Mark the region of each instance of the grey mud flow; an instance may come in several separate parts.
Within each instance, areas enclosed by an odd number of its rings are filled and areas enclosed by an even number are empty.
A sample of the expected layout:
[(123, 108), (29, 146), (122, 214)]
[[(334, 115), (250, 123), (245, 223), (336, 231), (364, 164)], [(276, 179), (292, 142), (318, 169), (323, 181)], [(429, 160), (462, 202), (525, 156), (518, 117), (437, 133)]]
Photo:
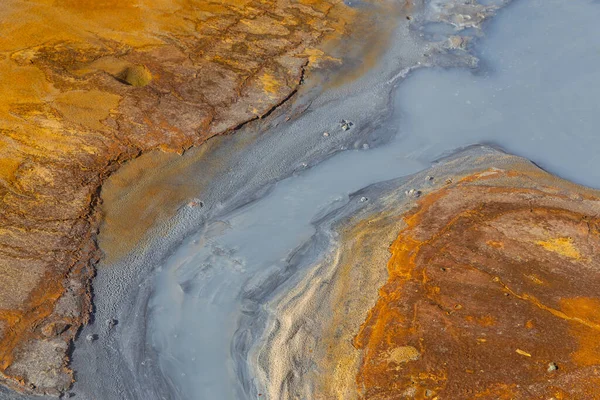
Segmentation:
[[(189, 179), (200, 180), (206, 189), (197, 195), (204, 207), (181, 207), (176, 217), (150, 234), (147, 245), (114, 265), (100, 267), (94, 283), (95, 320), (80, 333), (74, 349), (72, 364), (78, 380), (71, 391), (74, 399), (255, 399), (261, 390), (251, 355), (264, 341), (264, 330), (270, 319), (269, 301), (284, 292), (335, 245), (335, 225), (368, 203), (376, 210), (377, 198), (406, 183), (411, 175), (430, 167), (434, 160), (474, 144), (486, 144), (529, 159), (555, 175), (600, 189), (600, 174), (596, 154), (600, 141), (596, 126), (600, 126), (600, 24), (600, 4), (591, 0), (547, 0), (483, 1), (478, 5), (449, 0), (427, 2), (417, 7), (411, 21), (400, 21), (378, 65), (354, 82), (335, 89), (303, 91), (291, 107), (303, 111), (298, 118), (285, 122), (286, 113), (274, 113), (269, 120), (250, 125), (234, 135), (219, 139), (214, 152), (189, 168)], [(0, 399), (28, 398), (1, 390)], [(491, 152), (489, 147), (470, 147), (466, 153)], [(353, 122), (349, 130), (342, 130), (341, 119)], [(110, 329), (105, 321), (116, 318), (118, 324)], [(254, 138), (250, 145), (240, 146), (249, 136)], [(99, 335), (96, 341), (86, 341), (87, 335)]]

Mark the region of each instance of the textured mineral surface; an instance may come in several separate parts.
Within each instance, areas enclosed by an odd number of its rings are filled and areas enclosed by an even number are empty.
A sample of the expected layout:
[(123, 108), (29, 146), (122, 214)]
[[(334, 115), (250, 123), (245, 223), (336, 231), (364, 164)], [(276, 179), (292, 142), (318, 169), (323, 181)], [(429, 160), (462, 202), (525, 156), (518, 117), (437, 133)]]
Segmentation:
[[(600, 387), (600, 295), (600, 193), (554, 177), (525, 160), (490, 150), (472, 149), (400, 184), (393, 184), (394, 189), (374, 190), (366, 195), (373, 204), (351, 214), (348, 221), (337, 227), (336, 249), (289, 292), (274, 302), (275, 322), (268, 333), (267, 344), (258, 355), (268, 398), (407, 399), (466, 399), (597, 398)], [(277, 350), (286, 346), (292, 354), (283, 354)]]
[(72, 384), (72, 374), (66, 366), (68, 344), (90, 312), (89, 283), (93, 272), (89, 262), (98, 257), (93, 238), (97, 223), (98, 191), (103, 180), (123, 162), (151, 149), (179, 152), (269, 112), (290, 97), (302, 81), (306, 68), (327, 59), (318, 46), (344, 35), (356, 12), (337, 0), (210, 1), (134, 1), (10, 0), (3, 2), (0, 13), (0, 81), (3, 91), (0, 101), (0, 382), (21, 390), (56, 395)]
[[(600, 348), (597, 341), (600, 327), (600, 298), (596, 289), (600, 283), (600, 205), (597, 195), (576, 192), (564, 193), (560, 185), (545, 182), (534, 175), (512, 169), (504, 171), (491, 170), (471, 175), (420, 200), (416, 209), (404, 217), (407, 227), (402, 230), (390, 248), (391, 257), (387, 265), (388, 281), (379, 291), (379, 297), (354, 341), (354, 345), (364, 352), (356, 383), (366, 398), (387, 399), (398, 397), (502, 398), (508, 399), (537, 397), (590, 398), (600, 389)], [(539, 184), (529, 188), (537, 180)]]

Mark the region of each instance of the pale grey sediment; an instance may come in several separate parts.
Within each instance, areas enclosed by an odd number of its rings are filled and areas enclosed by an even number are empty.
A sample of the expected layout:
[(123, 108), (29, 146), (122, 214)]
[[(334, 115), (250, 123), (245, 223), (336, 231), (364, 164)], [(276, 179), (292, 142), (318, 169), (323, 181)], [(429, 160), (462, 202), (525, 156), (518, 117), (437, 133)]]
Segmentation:
[[(190, 170), (190, 179), (206, 182), (206, 190), (196, 196), (204, 202), (204, 208), (182, 207), (177, 217), (157, 229), (149, 245), (116, 264), (100, 268), (95, 283), (95, 321), (83, 330), (76, 344), (73, 361), (77, 382), (72, 391), (78, 399), (123, 399), (254, 398), (259, 387), (255, 362), (260, 347), (255, 347), (270, 317), (267, 304), (300, 280), (307, 266), (313, 265), (333, 248), (332, 225), (348, 216), (377, 206), (377, 198), (403, 180), (369, 185), (425, 169), (437, 155), (471, 143), (493, 142), (518, 154), (525, 155), (551, 171), (598, 188), (600, 182), (587, 163), (598, 141), (566, 113), (564, 125), (574, 129), (557, 150), (574, 153), (570, 160), (558, 160), (555, 150), (528, 143), (531, 131), (547, 140), (561, 138), (560, 131), (539, 123), (549, 116), (542, 113), (544, 104), (550, 104), (552, 93), (544, 92), (537, 114), (506, 124), (507, 116), (485, 114), (490, 110), (514, 110), (528, 105), (516, 101), (522, 92), (514, 91), (500, 102), (481, 108), (463, 106), (478, 95), (487, 100), (494, 98), (479, 87), (508, 90), (503, 85), (518, 78), (522, 88), (538, 71), (531, 72), (532, 61), (552, 45), (569, 45), (575, 68), (588, 74), (587, 81), (598, 82), (586, 68), (595, 64), (595, 58), (581, 58), (583, 44), (575, 45), (580, 32), (536, 32), (527, 19), (545, 9), (549, 24), (568, 12), (584, 28), (599, 7), (583, 0), (568, 9), (560, 3), (516, 2), (491, 27), (490, 43), (470, 54), (469, 39), (479, 35), (477, 30), (462, 35), (440, 23), (469, 25), (473, 20), (463, 16), (482, 11), (463, 4), (449, 13), (431, 4), (462, 4), (463, 2), (430, 2), (415, 10), (412, 22), (402, 21), (379, 65), (352, 84), (323, 92), (303, 93), (293, 107), (308, 109), (296, 119), (286, 123), (284, 113), (274, 113), (269, 120), (248, 126), (233, 136), (219, 139), (214, 151)], [(180, 307), (188, 302), (212, 317), (211, 300), (232, 308), (216, 328), (206, 325), (204, 337), (196, 331), (189, 342), (183, 337), (169, 341), (154, 328), (161, 308), (156, 296), (170, 292), (158, 286), (156, 278), (177, 270), (182, 272)], [(189, 367), (176, 352), (193, 351), (195, 345), (213, 336), (213, 348), (199, 347), (200, 354), (210, 354), (202, 368), (220, 370), (220, 376), (195, 371), (191, 379), (175, 375)], [(236, 232), (256, 232), (263, 219), (270, 224), (271, 237), (288, 240), (254, 256), (237, 245), (256, 243), (256, 249), (262, 249), (259, 237), (235, 236)], [(417, 72), (395, 92), (394, 88), (411, 69), (430, 65), (477, 67), (475, 54), (483, 54), (484, 63), (473, 71), (430, 69)], [(296, 220), (295, 226), (280, 225), (278, 230), (293, 231), (296, 236), (285, 239), (267, 217), (280, 211), (285, 206)], [(231, 285), (201, 286), (215, 276), (215, 266), (228, 272), (219, 278)], [(166, 320), (165, 325), (186, 322), (203, 332), (203, 324), (183, 315), (178, 319)], [(579, 89), (592, 99), (598, 88), (591, 84)], [(204, 293), (220, 294), (219, 288), (231, 295), (225, 303), (222, 296), (203, 298)], [(337, 123), (344, 118), (356, 124), (346, 132)], [(258, 137), (250, 146), (238, 146), (249, 134)], [(585, 114), (590, 124), (598, 122), (589, 106)], [(454, 90), (470, 88), (457, 96), (461, 102), (453, 103)], [(106, 320), (117, 319), (119, 324), (109, 329)], [(530, 75), (510, 75), (511, 71), (530, 71)], [(568, 76), (561, 88), (570, 93)], [(358, 195), (348, 195), (365, 186), (370, 187)], [(98, 340), (86, 341), (89, 334), (98, 334)], [(214, 267), (201, 267), (207, 257)], [(552, 66), (537, 65), (544, 71), (552, 71)], [(505, 107), (510, 100), (516, 103), (511, 109)], [(194, 381), (201, 381), (203, 388), (194, 387)], [(540, 38), (553, 42), (545, 47)], [(197, 303), (190, 303), (191, 296), (197, 296)], [(353, 150), (332, 156), (345, 148)], [(374, 201), (359, 202), (362, 196)], [(173, 300), (165, 297), (165, 307)], [(204, 385), (204, 378), (215, 386)], [(482, 9), (493, 14), (494, 8)], [(527, 129), (517, 130), (526, 122)], [(579, 157), (584, 163), (572, 162)], [(182, 350), (173, 346), (183, 343)]]

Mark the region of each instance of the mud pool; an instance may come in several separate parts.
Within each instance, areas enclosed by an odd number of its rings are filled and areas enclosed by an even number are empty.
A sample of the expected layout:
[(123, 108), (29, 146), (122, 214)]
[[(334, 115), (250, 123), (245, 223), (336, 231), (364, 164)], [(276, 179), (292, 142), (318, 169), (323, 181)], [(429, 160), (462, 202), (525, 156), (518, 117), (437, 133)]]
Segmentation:
[(594, 22), (600, 15), (600, 8), (596, 2), (588, 1), (573, 2), (517, 1), (500, 13), (485, 30), (485, 37), (474, 50), (481, 60), (479, 68), (474, 71), (459, 69), (443, 70), (434, 68), (419, 70), (406, 80), (397, 92), (398, 125), (404, 148), (414, 149), (410, 156), (428, 160), (441, 153), (469, 143), (486, 143), (500, 146), (508, 152), (528, 158), (547, 170), (564, 178), (593, 187), (600, 186), (600, 170), (596, 166), (600, 137), (597, 133), (599, 107), (595, 99), (600, 93), (600, 83), (596, 66), (600, 59), (600, 39)]
[[(96, 322), (84, 329), (74, 354), (74, 367), (78, 374), (74, 392), (86, 398), (93, 395), (105, 398), (231, 399), (256, 397), (261, 390), (252, 370), (250, 352), (261, 344), (261, 336), (269, 317), (269, 300), (288, 286), (326, 251), (327, 243), (316, 235), (319, 218), (348, 204), (351, 194), (375, 183), (417, 173), (443, 155), (473, 144), (491, 144), (528, 158), (550, 172), (584, 185), (600, 188), (600, 171), (595, 157), (599, 148), (600, 99), (600, 4), (590, 0), (515, 0), (485, 23), (482, 31), (465, 24), (462, 30), (439, 20), (445, 1), (432, 2), (414, 16), (412, 23), (401, 23), (381, 64), (354, 84), (318, 96), (308, 108), (309, 112), (286, 128), (275, 126), (247, 149), (239, 150), (221, 167), (221, 176), (196, 197), (202, 200), (204, 207), (184, 207), (165, 229), (173, 233), (157, 239), (156, 245), (99, 272), (96, 284)], [(453, 34), (476, 43), (467, 51), (437, 47)], [(106, 351), (83, 339), (89, 334), (99, 334)], [(345, 117), (356, 125), (344, 133), (336, 122)], [(112, 333), (103, 326), (105, 319), (115, 317), (120, 321)], [(490, 16), (503, 2), (486, 2)], [(224, 139), (224, 149), (239, 139)], [(84, 365), (94, 359), (94, 367)]]

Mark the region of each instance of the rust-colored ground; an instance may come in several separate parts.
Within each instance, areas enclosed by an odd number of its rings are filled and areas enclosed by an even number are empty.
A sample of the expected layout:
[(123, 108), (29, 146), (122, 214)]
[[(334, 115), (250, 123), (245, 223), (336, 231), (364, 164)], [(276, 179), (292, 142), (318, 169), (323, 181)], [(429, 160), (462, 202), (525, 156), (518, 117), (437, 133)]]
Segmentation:
[(97, 226), (96, 207), (101, 182), (123, 162), (153, 148), (179, 152), (269, 112), (295, 92), (308, 65), (327, 58), (319, 48), (327, 41), (341, 38), (357, 14), (338, 0), (210, 0), (142, 0), (126, 1), (104, 0), (5, 0), (0, 8), (0, 81), (3, 91), (0, 101), (0, 382), (35, 393), (57, 394), (69, 386), (73, 377), (65, 365), (66, 344), (86, 319), (89, 311), (88, 282), (93, 273), (88, 261), (98, 256), (92, 240)]
[[(213, 158), (214, 149), (221, 146), (213, 140), (189, 151), (183, 159), (176, 154), (157, 151), (148, 152), (134, 162), (122, 166), (103, 183), (101, 196), (103, 201), (101, 208), (103, 218), (98, 237), (99, 246), (103, 252), (105, 264), (110, 264), (134, 249), (138, 250), (150, 229), (159, 225), (174, 215), (174, 211), (205, 190), (204, 185), (197, 185), (195, 177), (188, 174), (200, 174), (191, 166), (211, 157), (211, 165), (225, 165), (227, 157)], [(344, 40), (336, 40), (340, 33), (336, 30), (327, 34), (335, 40), (319, 41), (319, 47), (305, 50), (308, 60), (309, 73), (304, 85), (300, 89), (300, 96), (304, 90), (309, 91), (316, 85), (321, 84), (325, 90), (339, 86), (358, 78), (376, 64), (379, 56), (386, 47), (388, 39), (399, 19), (405, 18), (412, 10), (411, 1), (394, 2), (372, 2), (376, 7), (361, 10), (360, 15), (346, 8), (335, 9), (342, 12), (350, 12), (347, 16), (351, 29), (343, 26)], [(253, 142), (266, 128), (270, 121), (258, 121), (240, 137), (236, 138), (236, 147), (241, 148)], [(298, 111), (293, 111), (290, 102), (277, 110), (293, 120)], [(311, 69), (317, 65), (336, 65), (335, 73)], [(202, 170), (201, 174), (206, 177), (215, 174), (215, 170)], [(373, 26), (374, 19), (378, 23)]]
[(379, 292), (379, 298), (354, 339), (354, 346), (362, 351), (362, 360), (356, 379), (359, 395), (369, 399), (600, 399), (600, 203), (593, 193), (556, 181), (556, 187), (544, 172), (491, 170), (466, 177), (420, 199), (416, 208), (404, 217), (406, 225), (390, 248), (392, 255), (387, 266), (389, 279)]

